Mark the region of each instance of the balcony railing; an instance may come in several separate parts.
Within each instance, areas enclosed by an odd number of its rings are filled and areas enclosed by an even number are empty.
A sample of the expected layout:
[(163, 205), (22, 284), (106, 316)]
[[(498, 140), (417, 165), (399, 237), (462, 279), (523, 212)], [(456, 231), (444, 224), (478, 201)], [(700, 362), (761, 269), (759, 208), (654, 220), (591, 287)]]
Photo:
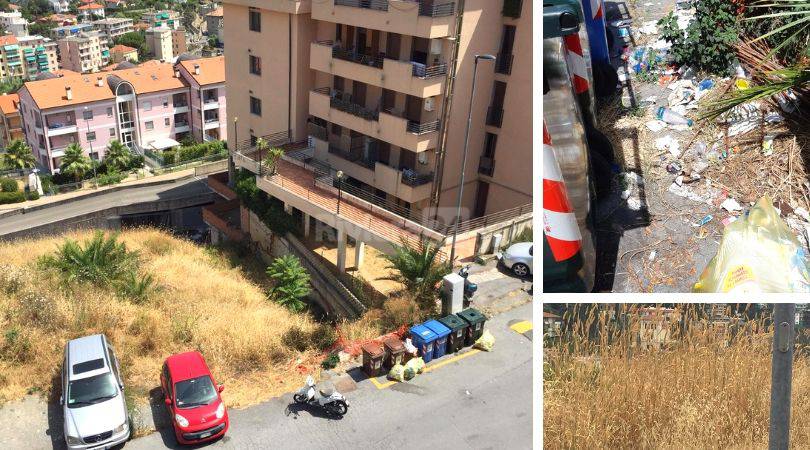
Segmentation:
[(441, 17), (453, 15), (455, 11), (455, 2), (436, 3), (434, 0), (419, 0), (419, 16), (436, 17)]
[(371, 120), (375, 121), (379, 120), (379, 111), (373, 110), (352, 102), (351, 100), (351, 96), (340, 91), (332, 90), (326, 87), (326, 92), (321, 88), (315, 91), (317, 92), (330, 94), (330, 106), (341, 111), (360, 117), (366, 120)]
[(362, 166), (372, 170), (375, 168), (375, 161), (370, 158), (367, 158), (362, 155), (355, 152), (343, 150), (337, 147), (330, 145), (328, 151), (332, 154), (336, 155), (346, 160), (351, 162)]
[(218, 97), (206, 97), (208, 98), (204, 98), (204, 103), (206, 104), (217, 103), (218, 101)]
[(495, 66), (495, 72), (498, 73), (507, 75), (511, 74), (512, 66), (514, 55), (512, 54), (498, 54)]
[(494, 170), (494, 166), (495, 162), (493, 158), (484, 156), (481, 156), (479, 162), (478, 173), (484, 175), (489, 176), (493, 176)]
[(422, 134), (437, 131), (439, 127), (439, 120), (423, 123), (418, 122), (409, 120), (407, 124), (407, 131), (411, 133)]
[(404, 169), (402, 172), (402, 183), (414, 187), (423, 185), (429, 183), (433, 180), (433, 173), (423, 174), (416, 173), (412, 170), (408, 169)]
[(176, 128), (180, 128), (187, 127), (188, 126), (188, 122), (175, 122), (175, 126)]
[(420, 63), (412, 62), (413, 69), (412, 72), (413, 76), (424, 79), (439, 76), (445, 75), (447, 72), (447, 64), (444, 63), (431, 66), (426, 66)]
[(502, 15), (507, 17), (518, 18), (521, 16), (522, 4), (522, 0), (503, 0), (503, 4)]
[(71, 121), (73, 122), (60, 122), (48, 123), (47, 126), (49, 130), (51, 130), (68, 127), (75, 126), (76, 126), (76, 121)]
[(308, 122), (307, 125), (308, 134), (313, 137), (314, 137), (323, 141), (327, 141), (328, 137), (326, 127), (317, 124), (313, 122)]
[(384, 11), (388, 11), (389, 4), (387, 0), (335, 0), (335, 6), (345, 6), (369, 9)]
[(185, 101), (177, 101), (173, 102), (173, 106), (176, 108), (186, 107), (188, 106), (188, 102), (184, 100)]
[(219, 122), (219, 117), (208, 117), (204, 119), (206, 124), (211, 123)]
[(360, 64), (377, 68), (383, 68), (383, 57), (380, 55), (374, 56), (361, 54), (352, 49), (350, 50), (334, 47), (333, 46), (332, 53), (333, 58), (344, 60)]
[(493, 107), (489, 107), (487, 112), (486, 123), (488, 125), (497, 127), (501, 127), (503, 118), (503, 109)]

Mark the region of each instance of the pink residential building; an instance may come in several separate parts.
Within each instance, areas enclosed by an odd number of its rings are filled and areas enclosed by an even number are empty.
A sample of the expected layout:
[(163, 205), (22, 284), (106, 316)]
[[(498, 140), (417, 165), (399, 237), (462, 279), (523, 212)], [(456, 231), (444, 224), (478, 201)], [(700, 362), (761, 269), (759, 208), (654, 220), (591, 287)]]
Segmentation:
[[(211, 84), (207, 72), (224, 74), (223, 58), (204, 60), (184, 61), (176, 65), (167, 63), (149, 62), (136, 67), (84, 75), (77, 74), (26, 83), (20, 90), (20, 109), (25, 137), (42, 167), (52, 172), (58, 171), (67, 146), (76, 141), (91, 158), (102, 159), (110, 141), (117, 140), (141, 153), (144, 149), (163, 150), (190, 136), (201, 142), (205, 133), (211, 139), (224, 139), (227, 123), (225, 119), (224, 80)], [(200, 105), (200, 96), (205, 97), (207, 91), (213, 91), (221, 103), (221, 107), (202, 110), (210, 120), (205, 123), (193, 105)], [(193, 72), (188, 72), (184, 63), (190, 64)], [(194, 63), (199, 66), (198, 73), (194, 72)]]
[(225, 69), (223, 56), (209, 58), (184, 60), (182, 56), (177, 65), (182, 77), (189, 81), (191, 96), (191, 110), (192, 132), (195, 139), (204, 141), (213, 140), (227, 140), (227, 132), (225, 84)]

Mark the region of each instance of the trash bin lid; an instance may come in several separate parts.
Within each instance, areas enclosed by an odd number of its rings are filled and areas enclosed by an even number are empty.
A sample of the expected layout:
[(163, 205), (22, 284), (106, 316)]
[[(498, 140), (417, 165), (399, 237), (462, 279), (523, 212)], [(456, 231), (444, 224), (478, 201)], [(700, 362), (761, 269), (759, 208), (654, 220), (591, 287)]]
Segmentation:
[(451, 314), (447, 316), (440, 319), (438, 321), (453, 331), (455, 331), (459, 329), (467, 326), (467, 323), (456, 315)]
[(387, 349), (393, 353), (396, 353), (404, 351), (404, 343), (400, 340), (394, 337), (389, 337), (384, 340), (384, 345)]
[(469, 323), (472, 324), (483, 322), (486, 320), (486, 317), (482, 314), (475, 308), (469, 308), (458, 313), (458, 316)]
[(450, 334), (451, 330), (446, 326), (440, 322), (436, 320), (431, 320), (424, 323), (424, 326), (428, 328), (436, 334), (438, 338), (442, 338)]
[(362, 345), (361, 348), (363, 352), (368, 354), (372, 357), (382, 356), (385, 353), (379, 343), (373, 342), (369, 342)]
[(436, 339), (437, 339), (437, 335), (433, 331), (421, 324), (411, 327), (410, 332), (413, 338), (425, 342), (431, 342)]

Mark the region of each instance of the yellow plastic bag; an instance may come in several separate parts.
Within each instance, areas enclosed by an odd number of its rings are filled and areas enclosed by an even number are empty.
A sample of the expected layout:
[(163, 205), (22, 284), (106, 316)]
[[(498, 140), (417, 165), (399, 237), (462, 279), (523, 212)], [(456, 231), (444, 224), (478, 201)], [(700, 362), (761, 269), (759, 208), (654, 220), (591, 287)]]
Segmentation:
[(473, 347), (478, 349), (483, 350), (488, 352), (492, 350), (493, 346), (494, 346), (495, 340), (494, 336), (490, 333), (488, 329), (483, 332), (481, 337), (474, 343)]
[(726, 227), (717, 253), (705, 269), (693, 287), (693, 292), (724, 293), (785, 293), (810, 292), (810, 277), (808, 273), (807, 256), (805, 250), (790, 229), (779, 216), (768, 197), (762, 197), (746, 216), (740, 218)]
[(388, 378), (392, 380), (401, 382), (405, 381), (405, 375), (404, 377), (405, 367), (400, 364), (395, 364), (390, 370), (388, 374)]
[(413, 369), (415, 374), (420, 374), (423, 372), (425, 365), (423, 358), (419, 357), (418, 358), (414, 358), (408, 361), (404, 367)]

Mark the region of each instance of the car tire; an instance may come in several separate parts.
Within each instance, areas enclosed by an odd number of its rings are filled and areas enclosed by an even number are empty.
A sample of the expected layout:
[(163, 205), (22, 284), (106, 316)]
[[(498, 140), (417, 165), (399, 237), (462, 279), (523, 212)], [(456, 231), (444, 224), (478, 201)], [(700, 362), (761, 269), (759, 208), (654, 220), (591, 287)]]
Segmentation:
[(522, 263), (517, 263), (512, 266), (512, 272), (517, 276), (521, 278), (527, 277), (529, 274), (529, 268), (526, 264)]

